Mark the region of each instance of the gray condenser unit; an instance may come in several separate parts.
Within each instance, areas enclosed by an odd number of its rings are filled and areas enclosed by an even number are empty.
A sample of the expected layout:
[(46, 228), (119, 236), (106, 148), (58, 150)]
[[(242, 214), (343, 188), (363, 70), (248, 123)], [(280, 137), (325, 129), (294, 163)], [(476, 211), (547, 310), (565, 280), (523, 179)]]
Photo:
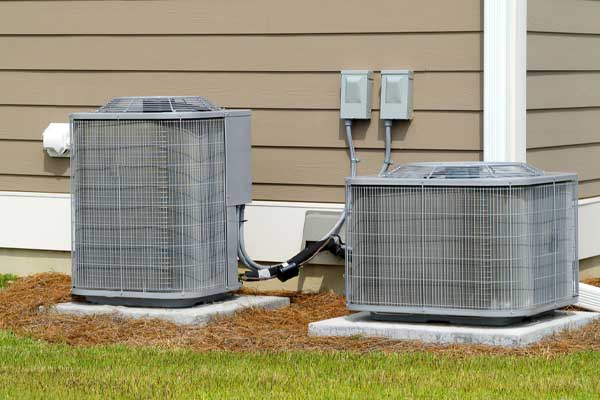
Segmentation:
[(346, 264), (347, 302), (351, 310), (370, 311), (375, 318), (503, 324), (575, 303), (578, 295), (577, 216), (577, 178), (575, 174), (543, 172), (523, 163), (418, 163), (403, 165), (381, 177), (362, 177), (346, 178), (346, 200), (348, 209)]
[(135, 97), (114, 99), (94, 113), (79, 113), (71, 115), (71, 166), (73, 278), (73, 294), (83, 296), (93, 302), (158, 306), (186, 306), (218, 297), (239, 287), (237, 272), (238, 221), (235, 206), (251, 202), (250, 114), (249, 110), (224, 110), (200, 97)]

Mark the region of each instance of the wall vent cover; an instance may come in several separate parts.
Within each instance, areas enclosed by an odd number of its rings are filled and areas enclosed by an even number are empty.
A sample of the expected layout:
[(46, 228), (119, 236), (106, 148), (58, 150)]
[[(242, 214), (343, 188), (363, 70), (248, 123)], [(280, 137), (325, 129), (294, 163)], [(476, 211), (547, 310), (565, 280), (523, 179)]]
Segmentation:
[(347, 303), (351, 310), (371, 311), (378, 318), (395, 318), (408, 317), (419, 320), (480, 320), (489, 323), (507, 323), (516, 318), (526, 317), (575, 303), (578, 295), (577, 218), (577, 178), (575, 174), (546, 173), (522, 163), (415, 163), (401, 166), (382, 177), (364, 177), (346, 178), (346, 199), (349, 212), (346, 228), (347, 253), (346, 258)]
[(216, 297), (239, 287), (237, 276), (237, 229), (236, 206), (251, 201), (250, 114), (248, 110), (224, 110), (199, 97), (137, 97), (115, 99), (94, 113), (80, 113), (71, 115), (72, 147), (71, 164), (73, 279), (73, 293), (94, 302), (159, 306), (185, 306)]

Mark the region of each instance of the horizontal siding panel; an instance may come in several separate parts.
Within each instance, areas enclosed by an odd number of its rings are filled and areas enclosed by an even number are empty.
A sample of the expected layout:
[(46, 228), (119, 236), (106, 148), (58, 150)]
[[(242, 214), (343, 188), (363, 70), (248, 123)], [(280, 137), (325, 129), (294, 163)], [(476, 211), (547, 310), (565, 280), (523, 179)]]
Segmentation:
[(588, 198), (600, 196), (600, 180), (593, 180), (595, 181), (581, 182), (579, 184), (579, 198)]
[(39, 142), (21, 141), (2, 141), (0, 144), (0, 174), (9, 175), (49, 176), (69, 176), (69, 158), (52, 158), (46, 155)]
[(63, 107), (41, 106), (0, 106), (0, 139), (37, 140), (41, 140), (43, 131), (51, 122), (64, 123), (69, 122), (69, 114), (73, 112), (84, 112), (93, 111), (97, 108), (89, 107)]
[[(349, 162), (346, 149), (294, 148), (269, 148), (259, 147), (252, 150), (254, 182), (261, 183), (324, 185), (334, 185), (343, 184), (343, 179), (347, 174)], [(43, 151), (39, 142), (3, 141), (0, 147), (0, 174), (10, 175), (57, 176), (69, 176), (69, 159), (49, 158)], [(480, 159), (480, 151), (439, 151), (397, 150), (392, 152), (393, 160), (397, 162), (436, 161), (472, 161)], [(383, 152), (379, 150), (363, 150), (357, 152), (361, 162), (357, 171), (362, 174), (371, 174), (377, 172), (383, 160)]]
[(570, 73), (564, 72), (529, 72), (527, 79), (527, 109), (543, 109), (589, 107), (596, 107), (600, 106), (600, 71), (596, 72), (574, 72)]
[(0, 174), (0, 191), (34, 192), (49, 193), (70, 193), (70, 181), (68, 177), (38, 176), (10, 175)]
[[(258, 146), (325, 147), (346, 148), (345, 129), (336, 110), (295, 111), (275, 110), (255, 110), (253, 114), (253, 143)], [(397, 149), (467, 150), (482, 150), (482, 114), (478, 112), (432, 111), (418, 111), (413, 114), (413, 121), (395, 121), (392, 127), (392, 148)], [(370, 121), (354, 121), (353, 128), (354, 141), (357, 148), (384, 148), (385, 127), (379, 117), (379, 111), (374, 111)]]
[(320, 202), (343, 203), (345, 200), (345, 194), (344, 187), (340, 185), (336, 186), (297, 185), (256, 184), (253, 184), (253, 200), (297, 201), (298, 202)]
[(600, 143), (600, 107), (589, 109), (543, 110), (532, 110), (527, 113), (527, 148), (533, 148), (572, 145), (577, 144), (596, 143)]
[(600, 2), (595, 0), (528, 0), (528, 30), (532, 31), (549, 32), (582, 33), (600, 33)]
[[(225, 107), (321, 109), (339, 109), (339, 73), (270, 73), (142, 72), (40, 72), (4, 71), (0, 74), (0, 105), (49, 105), (94, 106), (103, 104), (110, 98), (121, 96), (142, 96), (172, 94), (183, 95), (202, 95)], [(415, 74), (414, 85), (414, 109), (419, 110), (481, 110), (481, 72), (423, 72)], [(373, 104), (377, 110), (379, 103), (379, 90), (373, 90)], [(377, 73), (373, 88), (379, 88), (379, 76)]]
[(171, 34), (296, 33), (449, 31), (469, 31), (481, 29), (481, 0), (402, 0), (384, 0), (370, 5), (361, 0), (308, 0), (289, 2), (277, 0), (187, 1), (160, 0), (154, 1), (0, 1), (0, 34)]
[[(257, 146), (322, 147), (346, 148), (345, 131), (337, 110), (254, 110), (252, 118), (253, 128), (252, 132), (253, 144)], [(456, 150), (481, 150), (481, 112), (416, 111), (412, 121), (396, 121), (392, 128), (393, 148)], [(0, 106), (0, 121), (4, 121), (0, 126), (0, 139), (41, 140), (42, 132), (50, 122), (68, 122), (69, 114), (73, 112), (94, 110), (91, 108), (53, 107), (39, 106)], [(354, 125), (355, 145), (359, 148), (384, 148), (384, 125), (379, 119), (379, 112), (374, 111), (371, 121), (356, 121)]]
[[(528, 52), (527, 65), (529, 70), (546, 71), (559, 71), (600, 70), (600, 34), (596, 35), (577, 35), (555, 34), (529, 33), (527, 37), (527, 44)], [(600, 8), (597, 19), (600, 26)]]
[(481, 33), (441, 33), (437, 34), (388, 34), (372, 35), (364, 34), (334, 35), (262, 36), (137, 36), (0, 36), (0, 69), (31, 70), (96, 70), (211, 71), (337, 71), (344, 69), (370, 69), (377, 70), (398, 66), (419, 71), (481, 71)]
[(533, 165), (544, 170), (551, 171), (576, 172), (581, 181), (600, 179), (600, 144), (587, 145), (555, 148), (539, 149), (527, 150), (527, 161)]
[[(263, 148), (254, 148), (252, 153), (254, 181), (260, 183), (282, 183), (320, 185), (334, 185), (343, 184), (343, 180), (349, 173), (349, 163), (346, 149), (329, 149)], [(473, 161), (480, 160), (480, 152), (476, 151), (421, 151), (409, 150), (399, 151), (392, 151), (392, 160), (396, 163), (403, 163), (423, 161)], [(375, 174), (379, 171), (383, 158), (383, 152), (379, 150), (358, 150), (357, 155), (360, 160), (357, 173), (361, 175)]]

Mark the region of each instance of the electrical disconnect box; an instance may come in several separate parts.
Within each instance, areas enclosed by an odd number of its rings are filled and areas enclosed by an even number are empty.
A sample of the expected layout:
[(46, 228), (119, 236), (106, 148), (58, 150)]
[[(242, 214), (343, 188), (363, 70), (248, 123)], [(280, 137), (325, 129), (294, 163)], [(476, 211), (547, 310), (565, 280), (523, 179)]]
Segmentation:
[(345, 70), (341, 72), (341, 98), (340, 115), (341, 119), (370, 119), (372, 103), (372, 89), (373, 75), (371, 70)]
[(380, 118), (384, 120), (408, 120), (412, 119), (412, 100), (413, 72), (409, 70), (383, 70), (381, 73), (381, 95)]

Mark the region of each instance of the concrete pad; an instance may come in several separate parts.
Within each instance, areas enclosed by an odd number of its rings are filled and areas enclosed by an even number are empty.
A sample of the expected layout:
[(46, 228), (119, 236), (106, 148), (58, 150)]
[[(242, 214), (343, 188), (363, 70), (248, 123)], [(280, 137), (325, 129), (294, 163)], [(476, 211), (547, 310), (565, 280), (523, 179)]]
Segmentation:
[(259, 308), (267, 310), (272, 310), (289, 306), (289, 298), (272, 296), (233, 296), (230, 298), (217, 302), (186, 308), (156, 308), (132, 307), (78, 303), (73, 302), (57, 304), (54, 308), (56, 312), (75, 315), (101, 315), (114, 314), (121, 317), (137, 319), (159, 319), (182, 325), (190, 325), (203, 326), (217, 317), (231, 315), (241, 310), (249, 308)]
[(363, 312), (341, 317), (316, 322), (309, 324), (309, 335), (318, 336), (357, 336), (380, 337), (398, 340), (416, 340), (430, 343), (445, 344), (481, 344), (508, 347), (522, 347), (536, 342), (547, 336), (566, 330), (579, 328), (600, 317), (600, 313), (564, 311), (557, 311), (534, 320), (503, 327), (493, 327), (423, 323), (384, 322), (372, 320), (368, 312)]

